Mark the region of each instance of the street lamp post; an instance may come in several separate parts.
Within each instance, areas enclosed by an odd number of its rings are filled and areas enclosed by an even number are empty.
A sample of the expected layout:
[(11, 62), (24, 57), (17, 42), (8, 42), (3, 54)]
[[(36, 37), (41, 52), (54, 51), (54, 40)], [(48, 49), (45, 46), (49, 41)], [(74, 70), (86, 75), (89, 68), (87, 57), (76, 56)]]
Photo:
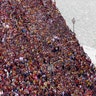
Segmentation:
[(54, 4), (56, 5), (56, 0), (54, 0)]
[(52, 79), (53, 71), (53, 64), (50, 64), (49, 62), (48, 69), (48, 70), (50, 74), (51, 78), (50, 77), (51, 81), (52, 85), (53, 83), (53, 79), (52, 81), (53, 77)]
[(73, 32), (75, 32), (74, 26), (75, 28), (75, 21), (76, 23), (75, 18), (72, 19), (73, 27)]

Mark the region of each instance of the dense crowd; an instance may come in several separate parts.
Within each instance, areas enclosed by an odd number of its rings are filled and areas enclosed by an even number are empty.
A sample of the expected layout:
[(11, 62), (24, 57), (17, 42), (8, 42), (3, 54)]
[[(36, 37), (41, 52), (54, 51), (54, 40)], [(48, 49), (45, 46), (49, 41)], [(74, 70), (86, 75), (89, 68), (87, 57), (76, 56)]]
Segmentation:
[(96, 69), (89, 58), (80, 45), (73, 32), (67, 26), (65, 21), (58, 10), (54, 4), (51, 0), (0, 0), (0, 96), (96, 96)]

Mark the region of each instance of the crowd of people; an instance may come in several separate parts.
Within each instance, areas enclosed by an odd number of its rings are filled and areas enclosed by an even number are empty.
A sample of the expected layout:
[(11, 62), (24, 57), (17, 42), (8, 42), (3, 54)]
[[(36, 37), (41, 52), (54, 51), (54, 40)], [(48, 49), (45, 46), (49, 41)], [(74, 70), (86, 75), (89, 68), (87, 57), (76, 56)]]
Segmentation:
[(52, 2), (51, 0), (0, 0), (0, 55), (0, 96), (96, 96), (96, 69), (89, 58), (80, 45), (73, 32), (69, 29), (59, 11), (56, 7)]

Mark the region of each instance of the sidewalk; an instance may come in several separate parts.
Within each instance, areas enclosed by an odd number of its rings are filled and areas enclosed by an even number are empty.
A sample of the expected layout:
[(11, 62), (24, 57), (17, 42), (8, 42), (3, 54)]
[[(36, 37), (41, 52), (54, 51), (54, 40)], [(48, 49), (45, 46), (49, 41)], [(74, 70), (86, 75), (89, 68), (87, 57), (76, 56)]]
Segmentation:
[(89, 54), (88, 55), (91, 59), (93, 64), (96, 66), (96, 49), (83, 45), (83, 46), (85, 53)]

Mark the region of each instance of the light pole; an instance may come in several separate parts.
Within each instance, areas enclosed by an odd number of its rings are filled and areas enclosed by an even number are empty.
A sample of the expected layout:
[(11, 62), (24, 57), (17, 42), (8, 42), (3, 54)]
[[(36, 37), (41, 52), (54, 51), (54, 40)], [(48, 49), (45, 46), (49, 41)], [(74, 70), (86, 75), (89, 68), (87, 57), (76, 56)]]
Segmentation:
[(74, 26), (75, 28), (75, 21), (76, 23), (75, 18), (72, 19), (73, 27), (73, 32), (75, 32)]
[(53, 72), (54, 68), (53, 70), (53, 64), (48, 63), (50, 64), (48, 66), (48, 70), (50, 74), (51, 79), (50, 77), (51, 81), (52, 85), (53, 83), (53, 79), (52, 81), (53, 77), (52, 74), (53, 76)]
[(54, 4), (56, 5), (56, 0), (54, 0)]

